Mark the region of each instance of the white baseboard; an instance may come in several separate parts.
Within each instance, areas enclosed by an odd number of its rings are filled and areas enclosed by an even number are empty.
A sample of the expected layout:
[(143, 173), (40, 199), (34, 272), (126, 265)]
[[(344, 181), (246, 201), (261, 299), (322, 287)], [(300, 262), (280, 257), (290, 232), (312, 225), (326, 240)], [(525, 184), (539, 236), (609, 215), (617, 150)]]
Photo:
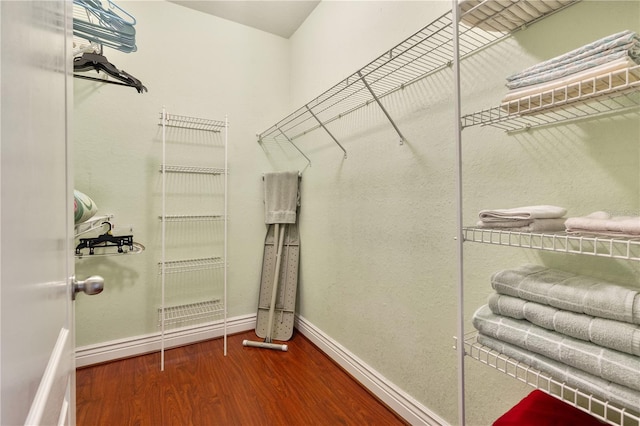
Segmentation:
[(443, 426), (449, 424), (443, 419), (432, 412), (409, 395), (404, 392), (341, 345), (332, 339), (304, 318), (298, 315), (296, 319), (296, 329), (313, 343), (357, 380), (361, 384), (404, 419), (413, 425)]
[[(156, 333), (80, 347), (76, 348), (76, 367), (81, 367), (134, 356), (160, 351), (161, 347), (161, 332)], [(222, 321), (210, 324), (186, 329), (169, 330), (165, 332), (165, 349), (189, 344), (204, 340), (222, 337), (224, 333), (224, 326)], [(256, 314), (228, 318), (227, 325), (227, 334), (233, 334), (255, 329)]]
[[(399, 388), (301, 316), (297, 315), (295, 324), (298, 331), (312, 342), (372, 393), (404, 419), (413, 425), (434, 426), (449, 425), (446, 421), (435, 414)], [(76, 366), (81, 367), (158, 351), (161, 347), (161, 333), (145, 335), (76, 348)], [(224, 326), (221, 322), (203, 326), (180, 330), (172, 330), (165, 332), (165, 348), (180, 346), (204, 340), (222, 337), (224, 332)], [(227, 321), (227, 334), (233, 334), (255, 329), (256, 314), (233, 317)]]

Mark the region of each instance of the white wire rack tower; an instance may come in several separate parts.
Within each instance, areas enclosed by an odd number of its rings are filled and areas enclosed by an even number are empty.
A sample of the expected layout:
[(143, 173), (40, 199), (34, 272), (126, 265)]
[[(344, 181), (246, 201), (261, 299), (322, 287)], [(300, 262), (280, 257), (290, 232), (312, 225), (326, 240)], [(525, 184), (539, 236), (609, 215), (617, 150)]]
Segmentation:
[[(456, 341), (465, 340), (460, 344), (456, 343), (459, 365), (458, 383), (460, 424), (465, 424), (465, 381), (464, 376), (465, 358), (470, 358), (562, 400), (610, 424), (628, 426), (640, 426), (639, 414), (598, 397), (561, 379), (478, 343), (477, 332), (465, 333), (464, 303), (463, 243), (471, 242), (620, 259), (635, 261), (640, 261), (640, 239), (591, 235), (576, 235), (564, 233), (530, 233), (463, 227), (463, 203), (461, 170), (462, 130), (472, 126), (489, 126), (510, 132), (526, 130), (531, 128), (569, 122), (583, 118), (625, 113), (640, 107), (640, 67), (634, 66), (561, 85), (542, 92), (502, 102), (497, 106), (467, 115), (461, 114), (459, 62), (466, 54), (464, 47), (464, 34), (466, 27), (460, 26), (459, 34), (454, 33), (454, 71), (456, 82), (455, 104), (456, 114), (459, 119), (456, 123), (456, 146), (458, 162), (458, 212), (457, 219), (460, 233), (458, 237), (458, 260), (460, 264), (458, 280), (458, 313), (457, 336)], [(457, 0), (452, 0), (453, 9), (458, 15)], [(479, 6), (488, 2), (477, 0)], [(499, 2), (493, 2), (489, 7), (494, 7)]]
[[(227, 356), (227, 265), (228, 201), (228, 120), (221, 121), (182, 115), (169, 114), (164, 107), (161, 112), (159, 125), (162, 129), (162, 162), (160, 169), (162, 176), (162, 213), (159, 217), (161, 224), (161, 238), (162, 242), (161, 259), (158, 264), (161, 277), (161, 305), (158, 311), (158, 324), (161, 330), (161, 369), (164, 370), (164, 345), (166, 329), (170, 326), (175, 327), (201, 326), (205, 324), (212, 324), (216, 318), (222, 317), (224, 348), (224, 355)], [(169, 174), (224, 176), (223, 188), (224, 198), (222, 213), (202, 214), (168, 214), (166, 205), (167, 197), (167, 178)], [(168, 223), (209, 222), (211, 221), (223, 221), (223, 233), (222, 256), (214, 256), (199, 258), (172, 260), (166, 258), (167, 235), (166, 228)], [(187, 136), (198, 134), (190, 132), (207, 132), (220, 133), (224, 131), (224, 167), (167, 165), (167, 129), (177, 129), (176, 132), (188, 132)], [(167, 306), (166, 295), (166, 275), (209, 270), (213, 269), (223, 269), (222, 298), (212, 298), (208, 300), (171, 306)]]

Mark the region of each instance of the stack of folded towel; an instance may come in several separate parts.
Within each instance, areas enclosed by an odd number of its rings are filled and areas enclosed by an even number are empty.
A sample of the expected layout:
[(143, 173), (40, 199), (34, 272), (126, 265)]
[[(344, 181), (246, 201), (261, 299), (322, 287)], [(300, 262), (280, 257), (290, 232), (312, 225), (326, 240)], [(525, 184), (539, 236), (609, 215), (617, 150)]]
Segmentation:
[(479, 220), (476, 227), (483, 228), (496, 229), (520, 232), (549, 232), (564, 231), (566, 218), (562, 217), (568, 212), (562, 207), (547, 205), (534, 205), (507, 209), (481, 210), (479, 213)]
[(540, 63), (508, 77), (506, 85), (511, 91), (503, 98), (501, 107), (510, 113), (532, 112), (564, 102), (576, 97), (600, 93), (640, 80), (640, 69), (634, 67), (640, 63), (640, 39), (635, 32), (627, 30), (600, 39), (567, 53)]
[(640, 406), (640, 290), (592, 278), (534, 265), (524, 265), (518, 268), (496, 272), (490, 280), (495, 293), (489, 297), (488, 303), (477, 310), (473, 317), (473, 324), (479, 332), (478, 342), (550, 375), (559, 381), (636, 412)]
[(640, 237), (640, 216), (613, 216), (606, 212), (602, 211), (598, 211), (583, 217), (571, 217), (566, 220), (565, 225), (567, 233), (572, 234), (580, 234), (599, 235), (613, 237), (619, 237), (636, 238)]

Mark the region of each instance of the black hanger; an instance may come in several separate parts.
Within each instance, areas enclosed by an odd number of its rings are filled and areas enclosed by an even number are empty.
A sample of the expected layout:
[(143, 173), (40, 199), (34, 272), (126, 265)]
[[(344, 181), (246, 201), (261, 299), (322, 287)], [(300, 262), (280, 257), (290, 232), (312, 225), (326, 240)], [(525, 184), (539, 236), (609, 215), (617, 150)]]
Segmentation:
[[(96, 70), (97, 72), (102, 71), (122, 82), (122, 83), (113, 82), (113, 83), (133, 87), (135, 87), (139, 94), (149, 90), (136, 78), (124, 71), (119, 69), (111, 63), (108, 60), (104, 55), (96, 53), (89, 53), (87, 52), (82, 54), (82, 56), (74, 58), (74, 72)], [(96, 80), (104, 82), (111, 82), (107, 80), (80, 75), (74, 73), (74, 77)]]
[(95, 247), (117, 247), (118, 254), (124, 252), (123, 246), (129, 246), (129, 250), (133, 250), (133, 235), (119, 236), (114, 236), (111, 234), (112, 226), (110, 222), (103, 222), (102, 224), (109, 224), (109, 229), (106, 233), (94, 238), (80, 238), (80, 242), (76, 247), (75, 251), (76, 255), (82, 255), (82, 249), (89, 248), (89, 254), (93, 256)]

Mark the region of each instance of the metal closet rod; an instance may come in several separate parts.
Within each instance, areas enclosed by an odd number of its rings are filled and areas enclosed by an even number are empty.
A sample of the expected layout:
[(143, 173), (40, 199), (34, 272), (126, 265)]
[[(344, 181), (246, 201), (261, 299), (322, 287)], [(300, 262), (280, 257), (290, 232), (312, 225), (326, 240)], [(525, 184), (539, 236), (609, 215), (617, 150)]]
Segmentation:
[[(278, 132), (290, 142), (296, 138), (318, 128), (323, 128), (346, 155), (346, 151), (325, 125), (330, 122), (373, 102), (377, 103), (399, 136), (401, 145), (406, 139), (379, 99), (407, 86), (444, 67), (451, 62), (450, 56), (438, 52), (450, 43), (451, 36), (443, 33), (447, 28), (451, 28), (451, 12), (447, 12), (431, 23), (345, 79), (283, 119), (266, 131), (258, 135), (258, 142), (262, 142), (266, 137)], [(314, 111), (324, 104), (332, 100), (334, 101), (317, 112), (322, 112), (349, 99), (353, 99), (356, 95), (361, 99), (358, 105), (323, 122)], [(293, 136), (288, 136), (283, 128), (289, 125), (293, 128), (311, 119), (319, 124)], [(383, 89), (381, 96), (376, 94), (373, 85)], [(362, 87), (354, 86), (359, 82), (363, 82)], [(306, 118), (307, 112), (311, 117)], [(365, 79), (365, 74), (370, 80)]]

